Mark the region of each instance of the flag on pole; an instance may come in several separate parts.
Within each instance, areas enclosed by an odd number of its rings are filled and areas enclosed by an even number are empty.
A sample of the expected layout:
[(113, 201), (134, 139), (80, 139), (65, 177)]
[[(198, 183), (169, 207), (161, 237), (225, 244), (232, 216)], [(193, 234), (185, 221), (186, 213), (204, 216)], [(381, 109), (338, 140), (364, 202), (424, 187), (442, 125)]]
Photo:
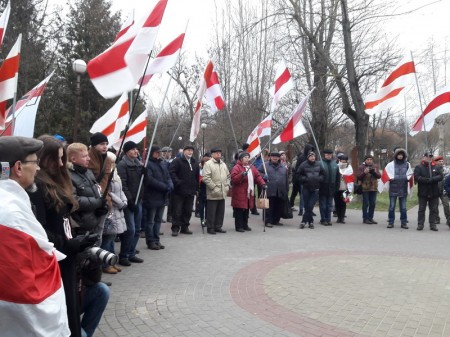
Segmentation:
[(261, 152), (260, 142), (260, 138), (266, 136), (271, 136), (272, 120), (272, 114), (269, 114), (264, 120), (259, 123), (248, 137), (247, 142), (249, 145), (247, 151), (250, 155), (250, 158), (253, 158)]
[(365, 112), (369, 115), (373, 115), (393, 107), (399, 103), (401, 96), (400, 94), (406, 86), (415, 83), (415, 66), (410, 56), (401, 61), (384, 82), (379, 90), (374, 94), (368, 95), (365, 99)]
[(185, 33), (181, 34), (164, 48), (160, 52), (153, 60), (151, 60), (147, 68), (142, 84), (144, 86), (148, 84), (153, 75), (158, 73), (160, 74), (164, 73), (173, 67), (177, 61), (181, 50), (185, 35)]
[[(147, 109), (138, 116), (130, 126), (126, 134), (125, 142), (130, 141), (137, 143), (141, 142), (146, 136), (147, 130), (147, 119), (148, 115)], [(118, 150), (122, 142), (123, 137), (119, 137), (121, 138), (112, 146)]]
[(129, 105), (128, 96), (126, 91), (113, 106), (101, 117), (95, 122), (90, 130), (91, 133), (102, 132), (108, 139), (109, 144), (115, 144), (120, 138), (120, 134), (125, 128), (128, 122), (129, 118)]
[(160, 0), (149, 14), (140, 21), (130, 26), (107, 50), (88, 62), (87, 69), (92, 82), (99, 93), (105, 98), (111, 98), (134, 89), (139, 80), (142, 76), (147, 61), (154, 44), (168, 0)]
[(123, 23), (118, 34), (117, 34), (115, 39), (114, 42), (115, 42), (122, 36), (133, 26), (134, 22), (134, 15), (130, 13), (127, 17), (125, 21)]
[(304, 126), (301, 120), (303, 113), (305, 110), (310, 96), (314, 88), (313, 88), (303, 100), (298, 104), (293, 113), (285, 128), (278, 137), (277, 136), (273, 142), (273, 144), (277, 144), (281, 142), (287, 142), (295, 138), (307, 133), (307, 131)]
[(450, 86), (446, 86), (439, 92), (435, 95), (431, 101), (424, 110), (423, 113), (416, 121), (413, 125), (410, 135), (413, 136), (422, 131), (430, 131), (434, 124), (435, 119), (439, 116), (450, 112)]
[[(386, 166), (381, 175), (381, 179), (379, 179), (378, 184), (378, 189), (379, 193), (383, 192), (384, 191), (389, 191), (390, 180), (395, 178), (395, 166), (394, 161), (390, 161)], [(412, 189), (414, 182), (413, 173), (414, 173), (411, 167), (411, 165), (408, 161), (408, 168), (406, 174), (408, 182), (408, 194), (412, 193)]]
[(0, 17), (0, 49), (2, 45), (4, 37), (5, 36), (8, 23), (11, 10), (11, 5), (9, 0), (1, 16)]
[(0, 212), (0, 236), (3, 242), (0, 246), (0, 252), (2, 259), (0, 266), (0, 322), (2, 336), (28, 336), (26, 335), (57, 337), (70, 335), (64, 291), (58, 261), (66, 256), (55, 250), (54, 245), (50, 242), (43, 227), (36, 219), (32, 211), (29, 197), (23, 188), (13, 180), (0, 180), (0, 203), (4, 211)]
[(276, 108), (282, 97), (290, 91), (294, 87), (291, 75), (288, 68), (286, 66), (284, 61), (280, 61), (276, 66), (275, 82), (273, 86), (268, 90), (272, 98), (271, 109), (270, 111), (273, 112)]
[(4, 129), (5, 120), (6, 116), (6, 106), (7, 100), (14, 98), (17, 90), (17, 86), (19, 66), (20, 56), (21, 42), (22, 34), (20, 34), (16, 42), (9, 53), (7, 57), (4, 61), (0, 69), (0, 129)]
[[(14, 130), (10, 130), (9, 134), (16, 136), (33, 137), (34, 133), (35, 120), (40, 101), (44, 91), (49, 81), (54, 74), (54, 70), (49, 76), (42, 81), (18, 100), (14, 108), (14, 113), (11, 105), (6, 112), (6, 119), (7, 127), (11, 129), (14, 124)], [(13, 117), (15, 122), (12, 124)]]
[(207, 64), (203, 75), (200, 80), (199, 88), (197, 92), (197, 101), (194, 112), (190, 135), (190, 141), (193, 142), (196, 138), (199, 132), (200, 126), (200, 117), (203, 97), (205, 96), (208, 104), (211, 108), (212, 111), (221, 110), (225, 105), (222, 93), (218, 79), (217, 74), (214, 70), (214, 66), (211, 59)]

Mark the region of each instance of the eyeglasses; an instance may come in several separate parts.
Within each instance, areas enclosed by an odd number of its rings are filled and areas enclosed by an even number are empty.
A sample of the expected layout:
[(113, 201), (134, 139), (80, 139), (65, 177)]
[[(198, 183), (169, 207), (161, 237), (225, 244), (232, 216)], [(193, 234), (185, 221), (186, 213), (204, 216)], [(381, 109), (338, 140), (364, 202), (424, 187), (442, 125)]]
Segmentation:
[(38, 160), (25, 160), (20, 162), (23, 163), (33, 163), (37, 165), (39, 165), (40, 161), (40, 159), (36, 159)]

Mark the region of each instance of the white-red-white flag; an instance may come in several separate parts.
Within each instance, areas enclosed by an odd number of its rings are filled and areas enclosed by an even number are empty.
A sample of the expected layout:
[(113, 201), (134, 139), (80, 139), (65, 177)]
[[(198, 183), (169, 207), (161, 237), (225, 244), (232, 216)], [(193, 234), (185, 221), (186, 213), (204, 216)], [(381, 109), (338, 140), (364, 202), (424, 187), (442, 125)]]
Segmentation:
[(406, 86), (415, 83), (415, 67), (411, 57), (407, 57), (400, 62), (383, 83), (380, 89), (374, 94), (368, 95), (365, 99), (365, 112), (369, 115), (373, 115), (375, 114), (393, 107), (398, 104), (402, 97), (400, 94)]
[(281, 142), (287, 142), (300, 136), (307, 133), (307, 131), (304, 126), (301, 120), (303, 113), (305, 110), (310, 96), (314, 88), (313, 88), (303, 100), (298, 104), (293, 113), (285, 128), (278, 137), (277, 136), (273, 142), (273, 144), (277, 144)]
[[(390, 181), (392, 179), (394, 179), (395, 175), (395, 165), (394, 161), (390, 161), (386, 166), (381, 175), (381, 179), (378, 180), (378, 189), (379, 193), (383, 192), (384, 191), (389, 191)], [(408, 194), (412, 193), (412, 188), (414, 184), (414, 179), (413, 175), (414, 173), (410, 163), (408, 161), (408, 168), (406, 173), (406, 177), (408, 181)]]
[(291, 75), (284, 61), (279, 61), (276, 66), (275, 81), (273, 86), (268, 90), (272, 98), (271, 109), (270, 111), (273, 112), (278, 105), (282, 97), (290, 91), (294, 87)]
[(0, 49), (2, 45), (4, 37), (5, 36), (8, 23), (11, 10), (11, 5), (9, 0), (1, 16), (0, 17)]
[(23, 188), (14, 180), (0, 180), (0, 202), (3, 210), (0, 214), (0, 236), (2, 240), (0, 251), (2, 258), (0, 265), (0, 317), (1, 335), (10, 337), (17, 336), (55, 337), (70, 336), (65, 298), (58, 260), (63, 259), (65, 255), (55, 250), (54, 246), (49, 240), (43, 227), (36, 219), (32, 211), (29, 197)]
[(200, 126), (200, 116), (203, 97), (206, 97), (206, 100), (212, 111), (220, 110), (224, 108), (225, 104), (220, 86), (218, 79), (217, 74), (214, 70), (214, 66), (212, 62), (213, 61), (209, 61), (205, 69), (203, 76), (200, 80), (199, 88), (197, 92), (197, 101), (194, 113), (191, 129), (190, 136), (190, 141), (193, 142), (196, 138), (199, 132)]
[(7, 100), (11, 99), (15, 96), (17, 89), (20, 55), (21, 44), (22, 34), (20, 34), (16, 42), (9, 53), (7, 57), (4, 61), (0, 69), (0, 129), (4, 129), (5, 120), (6, 114), (6, 108)]
[[(54, 74), (54, 70), (50, 75), (43, 80), (37, 85), (23, 96), (17, 101), (13, 111), (11, 105), (6, 112), (6, 127), (11, 129), (13, 124), (15, 129), (7, 133), (16, 136), (33, 137), (36, 115), (42, 95), (49, 81)], [(14, 123), (11, 122), (14, 118)]]
[(148, 84), (153, 75), (158, 73), (160, 74), (164, 73), (173, 67), (176, 63), (180, 54), (185, 35), (185, 33), (181, 34), (158, 53), (158, 55), (154, 59), (150, 61), (145, 73), (145, 75), (142, 84), (144, 86)]
[(114, 41), (115, 42), (131, 28), (129, 27), (132, 27), (134, 23), (134, 19), (133, 14), (130, 13), (127, 17), (126, 19), (123, 23)]
[(434, 125), (435, 119), (439, 116), (450, 112), (450, 86), (446, 86), (435, 95), (427, 106), (424, 110), (422, 115), (417, 119), (413, 125), (410, 135), (413, 136), (422, 131), (430, 131)]
[(115, 144), (120, 138), (120, 134), (125, 128), (129, 120), (129, 103), (127, 93), (123, 93), (117, 102), (101, 117), (95, 122), (90, 130), (91, 133), (102, 132), (108, 139), (109, 144)]
[[(125, 142), (130, 141), (137, 143), (141, 142), (146, 136), (147, 129), (147, 125), (148, 121), (147, 120), (148, 115), (147, 109), (138, 116), (130, 126), (126, 134)], [(123, 137), (119, 137), (121, 138), (112, 146), (116, 149), (119, 149), (122, 141)]]
[(247, 142), (249, 146), (246, 151), (250, 154), (250, 158), (253, 158), (261, 152), (260, 142), (260, 138), (266, 136), (271, 136), (272, 120), (272, 114), (269, 114), (265, 119), (258, 124), (248, 137)]
[(106, 98), (111, 98), (134, 89), (139, 80), (142, 76), (150, 53), (153, 47), (168, 0), (160, 0), (151, 12), (141, 20), (133, 24), (104, 52), (88, 62), (87, 70), (94, 86), (101, 95)]

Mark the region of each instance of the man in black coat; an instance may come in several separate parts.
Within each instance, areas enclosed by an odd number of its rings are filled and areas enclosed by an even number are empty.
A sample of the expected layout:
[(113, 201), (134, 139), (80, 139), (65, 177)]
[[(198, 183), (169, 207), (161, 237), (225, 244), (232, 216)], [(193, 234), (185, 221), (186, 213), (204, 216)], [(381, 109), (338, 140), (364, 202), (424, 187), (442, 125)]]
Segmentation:
[(298, 154), (296, 164), (293, 170), (292, 182), (293, 186), (291, 195), (290, 200), (291, 207), (294, 207), (294, 204), (297, 193), (298, 193), (300, 197), (299, 208), (299, 216), (303, 216), (304, 203), (302, 195), (302, 186), (300, 182), (299, 172), (299, 168), (301, 164), (307, 160), (307, 156), (311, 151), (315, 151), (313, 145), (309, 144), (305, 144), (303, 152)]
[(333, 204), (334, 195), (339, 187), (340, 179), (340, 175), (339, 170), (337, 164), (333, 158), (333, 151), (329, 149), (324, 149), (324, 157), (322, 162), (322, 166), (324, 170), (324, 180), (321, 182), (319, 190), (319, 205), (321, 218), (320, 223), (326, 226), (331, 226), (331, 215)]
[(172, 232), (172, 236), (178, 236), (178, 232), (185, 234), (192, 234), (192, 231), (189, 230), (190, 220), (192, 213), (194, 198), (196, 194), (198, 185), (198, 165), (193, 157), (194, 146), (188, 145), (183, 148), (183, 154), (179, 157), (173, 160), (169, 168), (170, 176), (174, 185), (173, 196)]
[(418, 186), (418, 197), (419, 201), (418, 218), (418, 223), (417, 230), (424, 230), (425, 214), (427, 203), (430, 211), (429, 216), (429, 220), (430, 230), (434, 231), (438, 230), (436, 225), (437, 221), (439, 200), (439, 183), (443, 178), (442, 168), (435, 164), (432, 159), (434, 155), (430, 152), (425, 152), (420, 165), (417, 165), (414, 170), (414, 179)]

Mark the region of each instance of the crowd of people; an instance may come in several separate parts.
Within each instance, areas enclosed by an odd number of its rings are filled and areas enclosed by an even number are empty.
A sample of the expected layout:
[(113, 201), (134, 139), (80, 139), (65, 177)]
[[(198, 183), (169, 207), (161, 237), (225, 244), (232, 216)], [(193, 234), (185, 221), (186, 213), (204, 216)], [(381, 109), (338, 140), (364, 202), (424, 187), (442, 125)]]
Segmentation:
[[(192, 235), (190, 227), (193, 210), (208, 234), (214, 235), (227, 233), (223, 227), (227, 196), (231, 196), (235, 231), (241, 233), (252, 231), (248, 220), (251, 214), (259, 215), (256, 203), (261, 196), (266, 196), (269, 205), (262, 206), (264, 227), (282, 226), (281, 219), (291, 218), (299, 194), (300, 229), (314, 228), (314, 207), (318, 202), (320, 225), (331, 226), (333, 215), (337, 218), (336, 223), (345, 223), (347, 205), (355, 193), (362, 194), (362, 224), (376, 224), (374, 213), (382, 175), (371, 154), (366, 155), (363, 162), (354, 174), (347, 155), (326, 149), (321, 154), (309, 143), (290, 163), (283, 151), (264, 151), (252, 161), (244, 145), (229, 167), (223, 160), (221, 148), (213, 148), (197, 162), (194, 157), (194, 147), (188, 144), (172, 158), (172, 148), (153, 145), (149, 150), (147, 160), (143, 159), (135, 142), (126, 141), (120, 154), (113, 153), (104, 134), (96, 133), (91, 136), (89, 147), (81, 143), (66, 144), (61, 136), (44, 135), (36, 139), (21, 137), (0, 137), (0, 160), (2, 167), (0, 186), (0, 201), (9, 211), (0, 213), (0, 232), (14, 244), (6, 256), (20, 255), (20, 259), (32, 259), (26, 263), (36, 276), (23, 272), (14, 259), (7, 259), (3, 268), (19, 278), (0, 276), (0, 306), (5, 306), (0, 322), (8, 322), (6, 336), (26, 335), (25, 330), (39, 331), (39, 324), (32, 323), (33, 315), (27, 314), (20, 304), (36, 304), (52, 300), (57, 301), (50, 309), (36, 305), (34, 314), (47, 330), (41, 336), (92, 336), (107, 305), (110, 291), (108, 282), (102, 282), (102, 273), (117, 274), (125, 267), (142, 263), (136, 244), (142, 236), (149, 250), (166, 249), (161, 242), (161, 224), (166, 221), (171, 223), (171, 236)], [(387, 228), (394, 228), (396, 206), (399, 202), (401, 228), (408, 229), (406, 202), (413, 182), (417, 183), (419, 204), (417, 230), (424, 230), (426, 208), (429, 208), (429, 226), (432, 231), (438, 231), (436, 224), (440, 222), (438, 206), (441, 199), (447, 224), (450, 228), (450, 213), (448, 195), (450, 191), (450, 176), (442, 157), (433, 158), (432, 152), (426, 152), (419, 165), (412, 169), (405, 149), (396, 148), (383, 173), (389, 193), (389, 207)], [(28, 277), (45, 281), (47, 293), (32, 297), (36, 285)], [(38, 251), (44, 257), (38, 260), (19, 254), (22, 249)], [(4, 290), (16, 287), (21, 282), (19, 290), (11, 295)], [(120, 242), (119, 255), (115, 256), (115, 242)]]

